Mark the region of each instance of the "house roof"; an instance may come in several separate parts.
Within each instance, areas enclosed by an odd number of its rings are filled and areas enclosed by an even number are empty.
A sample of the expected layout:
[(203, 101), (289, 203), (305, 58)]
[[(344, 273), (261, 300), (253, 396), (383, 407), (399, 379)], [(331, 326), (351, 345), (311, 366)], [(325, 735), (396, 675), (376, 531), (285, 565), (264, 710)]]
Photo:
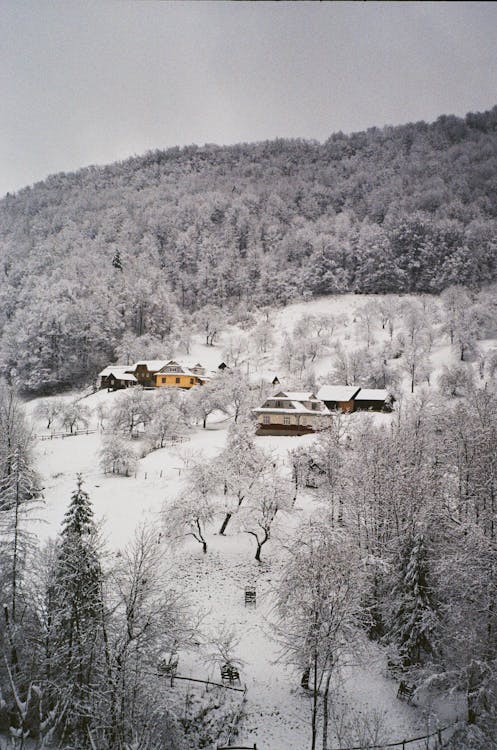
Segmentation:
[(112, 365), (108, 366), (98, 374), (98, 377), (107, 377), (112, 374), (116, 377), (126, 380), (137, 380), (129, 371), (129, 367), (124, 365)]
[(146, 365), (149, 372), (156, 372), (171, 362), (167, 360), (139, 360), (133, 365), (127, 369), (130, 371), (134, 371), (138, 365)]
[(361, 388), (358, 394), (354, 398), (354, 400), (359, 401), (363, 401), (367, 400), (374, 401), (386, 401), (389, 395), (387, 391), (383, 389), (363, 389)]
[(301, 414), (319, 416), (330, 416), (330, 411), (325, 407), (320, 411), (309, 409), (302, 404), (301, 402), (288, 400), (292, 406), (288, 408), (266, 407), (265, 406), (253, 409), (253, 413), (294, 414)]
[(318, 399), (325, 401), (331, 401), (344, 402), (352, 400), (360, 390), (360, 388), (356, 386), (331, 386), (325, 385), (320, 388), (317, 393)]
[[(185, 367), (176, 362), (171, 362), (155, 373), (156, 378), (162, 375), (183, 375), (201, 380), (208, 380), (212, 376), (201, 374), (196, 373)], [(168, 369), (174, 366), (176, 368), (178, 367), (182, 369)]]
[(319, 400), (314, 393), (310, 392), (285, 392), (281, 391), (273, 395), (272, 398), (278, 398), (281, 400), (289, 399), (295, 401), (315, 401)]

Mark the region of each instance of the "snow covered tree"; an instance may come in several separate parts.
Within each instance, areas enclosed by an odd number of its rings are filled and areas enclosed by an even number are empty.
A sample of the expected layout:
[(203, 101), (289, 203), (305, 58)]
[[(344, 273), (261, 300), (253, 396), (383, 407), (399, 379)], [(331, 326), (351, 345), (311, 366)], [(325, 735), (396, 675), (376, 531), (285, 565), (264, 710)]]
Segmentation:
[(118, 248), (116, 248), (113, 258), (112, 263), (112, 265), (116, 270), (123, 271), (123, 267), (120, 252)]
[(266, 454), (255, 446), (253, 432), (251, 425), (242, 422), (231, 425), (228, 434), (226, 448), (217, 458), (213, 468), (223, 486), (225, 502), (229, 503), (219, 534), (224, 535), (232, 517), (238, 510), (246, 497), (250, 495), (253, 487), (266, 467), (268, 460)]
[(474, 381), (472, 371), (467, 365), (460, 364), (450, 367), (443, 365), (442, 371), (438, 378), (438, 387), (441, 393), (447, 396), (452, 397), (466, 393), (474, 387)]
[(187, 426), (185, 423), (185, 417), (180, 410), (179, 400), (175, 400), (176, 393), (171, 394), (159, 391), (155, 395), (155, 411), (149, 423), (148, 423), (146, 432), (147, 440), (152, 450), (163, 448), (170, 439), (179, 437), (183, 435), (187, 432)]
[(352, 546), (343, 532), (331, 531), (325, 521), (311, 520), (300, 527), (288, 550), (288, 556), (276, 589), (277, 613), (276, 634), (284, 661), (300, 670), (307, 678), (307, 683), (312, 692), (311, 737), (311, 750), (317, 747), (318, 718), (322, 716), (323, 748), (327, 748), (329, 690), (332, 673), (339, 663), (345, 649), (350, 647), (356, 636), (356, 628), (360, 621), (361, 574), (358, 559)]
[(90, 411), (88, 407), (78, 401), (72, 401), (64, 404), (60, 412), (60, 420), (63, 427), (72, 434), (78, 429), (78, 426), (84, 428), (88, 426), (90, 415)]
[(46, 420), (46, 430), (50, 429), (51, 425), (58, 419), (63, 409), (63, 401), (57, 398), (52, 398), (48, 399), (44, 399), (38, 402), (34, 413), (37, 418)]
[(78, 736), (85, 747), (94, 697), (93, 690), (102, 661), (103, 636), (102, 627), (102, 592), (103, 576), (100, 558), (98, 534), (88, 493), (84, 490), (82, 475), (77, 475), (77, 489), (73, 492), (57, 545), (57, 554), (52, 585), (47, 592), (52, 619), (52, 645), (50, 671), (59, 689), (69, 694), (71, 705), (65, 730), (66, 740), (70, 738), (78, 744)]
[(242, 530), (254, 538), (256, 543), (255, 559), (260, 563), (263, 546), (270, 540), (277, 513), (291, 510), (293, 497), (291, 483), (279, 474), (274, 467), (268, 468), (251, 487), (250, 494), (245, 501), (238, 515)]
[(34, 468), (34, 460), (32, 454), (32, 439), (21, 403), (13, 389), (8, 387), (0, 387), (0, 538), (3, 542), (0, 546), (0, 584), (5, 596), (4, 603), (10, 605), (10, 620), (15, 624), (17, 615), (16, 608), (18, 594), (25, 570), (25, 560), (27, 549), (35, 543), (27, 528), (27, 517), (36, 509), (41, 493), (40, 479)]
[(209, 467), (197, 462), (191, 469), (185, 489), (171, 504), (165, 504), (162, 513), (165, 535), (171, 544), (179, 544), (184, 541), (184, 537), (191, 536), (201, 545), (203, 553), (207, 553), (206, 528), (214, 519), (217, 508), (213, 499), (214, 483), (213, 477)]
[(136, 470), (138, 460), (131, 444), (122, 437), (114, 433), (111, 433), (104, 436), (100, 453), (100, 464), (104, 472), (128, 477), (133, 475)]
[(195, 631), (195, 623), (182, 590), (175, 590), (169, 585), (161, 547), (157, 543), (157, 531), (150, 527), (139, 526), (129, 544), (118, 552), (108, 577), (108, 597), (106, 609), (106, 666), (103, 683), (106, 699), (100, 703), (101, 720), (95, 723), (95, 734), (102, 737), (102, 746), (114, 750), (133, 746), (133, 738), (138, 737), (150, 747), (168, 746), (177, 747), (170, 736), (164, 744), (164, 734), (174, 735), (175, 721), (171, 715), (167, 696), (152, 683), (149, 675), (156, 672), (159, 657), (164, 651), (175, 652), (179, 648), (190, 645)]
[(149, 394), (139, 387), (134, 387), (119, 395), (119, 399), (116, 403), (112, 411), (110, 418), (111, 429), (115, 431), (121, 431), (129, 436), (131, 436), (137, 432), (138, 428), (143, 428), (149, 423), (152, 413), (152, 402)]
[(201, 419), (203, 428), (206, 428), (208, 418), (214, 411), (220, 411), (227, 414), (227, 399), (224, 390), (215, 379), (205, 385), (192, 389), (190, 400), (190, 409), (192, 414)]
[(436, 623), (436, 616), (434, 598), (429, 578), (428, 554), (424, 534), (420, 531), (412, 537), (406, 537), (402, 540), (401, 565), (399, 579), (392, 593), (394, 603), (387, 628), (387, 638), (396, 644), (403, 665), (407, 667), (420, 664), (426, 657), (434, 652), (434, 634)]

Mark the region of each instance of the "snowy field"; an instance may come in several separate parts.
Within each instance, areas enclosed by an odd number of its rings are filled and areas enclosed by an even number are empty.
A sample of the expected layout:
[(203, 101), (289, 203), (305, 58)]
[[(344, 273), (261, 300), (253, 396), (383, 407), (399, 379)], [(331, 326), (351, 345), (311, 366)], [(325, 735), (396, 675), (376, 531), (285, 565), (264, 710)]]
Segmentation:
[[(280, 544), (297, 522), (313, 510), (315, 500), (306, 493), (299, 495), (293, 513), (286, 517), (279, 531), (264, 548), (262, 564), (255, 563), (253, 539), (231, 527), (226, 538), (217, 534), (224, 511), (207, 532), (208, 552), (204, 556), (199, 544), (190, 538), (181, 549), (171, 553), (164, 546), (172, 576), (196, 608), (204, 612), (202, 628), (208, 634), (228, 623), (235, 626), (241, 640), (236, 654), (242, 659), (241, 682), (247, 687), (245, 715), (236, 744), (254, 744), (262, 750), (302, 750), (309, 745), (310, 698), (300, 686), (300, 676), (278, 661), (278, 647), (272, 636), (270, 623), (276, 582), (281, 565)], [(136, 475), (126, 478), (103, 474), (98, 461), (103, 433), (97, 429), (97, 409), (100, 403), (110, 407), (122, 394), (101, 391), (83, 398), (92, 411), (91, 434), (35, 441), (37, 465), (43, 479), (45, 503), (35, 529), (41, 542), (57, 534), (76, 482), (76, 473), (82, 474), (108, 549), (115, 552), (128, 543), (140, 522), (156, 524), (159, 539), (161, 509), (180, 493), (190, 457), (213, 457), (224, 448), (230, 420), (218, 414), (208, 420), (207, 429), (193, 428), (186, 443), (154, 451), (139, 461)], [(358, 725), (362, 721), (377, 721), (383, 743), (413, 737), (454, 720), (456, 708), (426, 695), (422, 706), (413, 707), (396, 699), (397, 683), (387, 676), (385, 654), (371, 644), (350, 659), (350, 665), (343, 671), (340, 689), (333, 699), (338, 722), (341, 715)], [(277, 334), (291, 329), (301, 314), (348, 314), (348, 322), (334, 334), (349, 351), (360, 344), (360, 326), (353, 322), (355, 309), (367, 299), (348, 295), (296, 304), (274, 313), (273, 323)], [(299, 437), (256, 437), (256, 444), (284, 465), (289, 449), (314, 442), (314, 436)], [(179, 674), (220, 680), (200, 649), (180, 654)], [(253, 379), (278, 374), (284, 390), (284, 377), (274, 349), (263, 356), (247, 358), (244, 364)], [(223, 341), (237, 331), (225, 332), (218, 345), (210, 348), (197, 341), (185, 361), (215, 368), (223, 358)], [(434, 347), (431, 356), (435, 371), (455, 358), (446, 343)], [(245, 607), (244, 588), (250, 584), (257, 588), (257, 607)], [(330, 355), (324, 355), (313, 364), (317, 376), (330, 371)], [(35, 421), (35, 431), (39, 437), (46, 435), (45, 424)], [(38, 400), (27, 402), (27, 411), (32, 414)], [(380, 414), (375, 419), (387, 422), (391, 416)], [(384, 331), (376, 330), (376, 337), (387, 336)], [(337, 737), (330, 747), (340, 747)], [(490, 347), (496, 342), (484, 342)]]

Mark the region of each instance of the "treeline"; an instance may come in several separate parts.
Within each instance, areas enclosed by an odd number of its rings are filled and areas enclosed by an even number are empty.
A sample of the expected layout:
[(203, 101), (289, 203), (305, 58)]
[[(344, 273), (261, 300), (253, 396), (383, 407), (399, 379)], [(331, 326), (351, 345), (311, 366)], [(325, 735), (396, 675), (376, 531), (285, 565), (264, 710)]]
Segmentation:
[(94, 520), (92, 502), (79, 475), (58, 536), (40, 548), (32, 531), (37, 509), (43, 500), (40, 478), (33, 467), (32, 439), (20, 402), (12, 388), (0, 386), (0, 589), (2, 593), (0, 620), (0, 746), (14, 749), (121, 750), (136, 748), (183, 750), (218, 745), (224, 726), (232, 719), (234, 709), (224, 692), (199, 693), (186, 702), (184, 692), (175, 695), (157, 665), (164, 656), (199, 641), (199, 613), (190, 608), (183, 592), (176, 591), (170, 572), (165, 570), (163, 546), (158, 545), (158, 531), (142, 525), (128, 545), (110, 555)]
[(35, 390), (55, 384), (80, 379), (113, 358), (128, 335), (164, 338), (176, 329), (179, 309), (184, 329), (189, 330), (189, 314), (210, 304), (228, 309), (285, 303), (300, 296), (345, 292), (438, 292), (454, 283), (477, 287), (494, 279), (497, 226), (497, 107), (493, 110), (460, 118), (443, 116), (431, 125), (421, 122), (398, 127), (373, 128), (353, 135), (335, 134), (324, 143), (285, 140), (228, 147), (196, 146), (157, 151), (105, 167), (90, 167), (73, 174), (57, 174), (0, 202), (0, 325), (2, 329), (2, 359), (5, 375), (34, 367), (41, 372), (25, 386)]
[[(496, 748), (497, 685), (496, 532), (496, 453), (497, 427), (494, 388), (475, 389), (464, 399), (421, 398), (397, 405), (390, 426), (379, 426), (366, 418), (352, 426), (347, 418), (335, 419), (331, 429), (321, 434), (313, 448), (303, 447), (293, 451), (292, 462), (297, 487), (312, 487), (320, 506), (311, 519), (302, 524), (288, 550), (288, 558), (278, 591), (279, 635), (287, 661), (298, 666), (307, 665), (319, 690), (313, 691), (313, 748), (318, 746), (315, 729), (319, 721), (324, 734), (334, 728), (330, 692), (337, 669), (359, 648), (361, 631), (388, 649), (390, 668), (399, 681), (415, 685), (420, 692), (434, 688), (447, 693), (455, 691), (467, 701), (463, 723), (446, 747), (460, 750)], [(345, 744), (353, 744), (357, 737), (350, 736)]]

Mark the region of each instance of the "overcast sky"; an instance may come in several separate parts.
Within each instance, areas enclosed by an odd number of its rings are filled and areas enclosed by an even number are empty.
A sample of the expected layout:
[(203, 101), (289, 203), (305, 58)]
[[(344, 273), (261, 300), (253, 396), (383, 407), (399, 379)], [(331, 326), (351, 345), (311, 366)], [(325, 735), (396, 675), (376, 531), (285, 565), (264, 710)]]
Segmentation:
[(152, 149), (176, 145), (254, 141), (280, 136), (325, 139), (334, 131), (351, 132), (369, 127), (433, 119), (443, 113), (463, 114), (492, 108), (497, 102), (497, 3), (485, 2), (196, 2), (140, 0), (0, 0), (0, 196), (59, 171), (71, 171), (85, 165), (107, 163)]

